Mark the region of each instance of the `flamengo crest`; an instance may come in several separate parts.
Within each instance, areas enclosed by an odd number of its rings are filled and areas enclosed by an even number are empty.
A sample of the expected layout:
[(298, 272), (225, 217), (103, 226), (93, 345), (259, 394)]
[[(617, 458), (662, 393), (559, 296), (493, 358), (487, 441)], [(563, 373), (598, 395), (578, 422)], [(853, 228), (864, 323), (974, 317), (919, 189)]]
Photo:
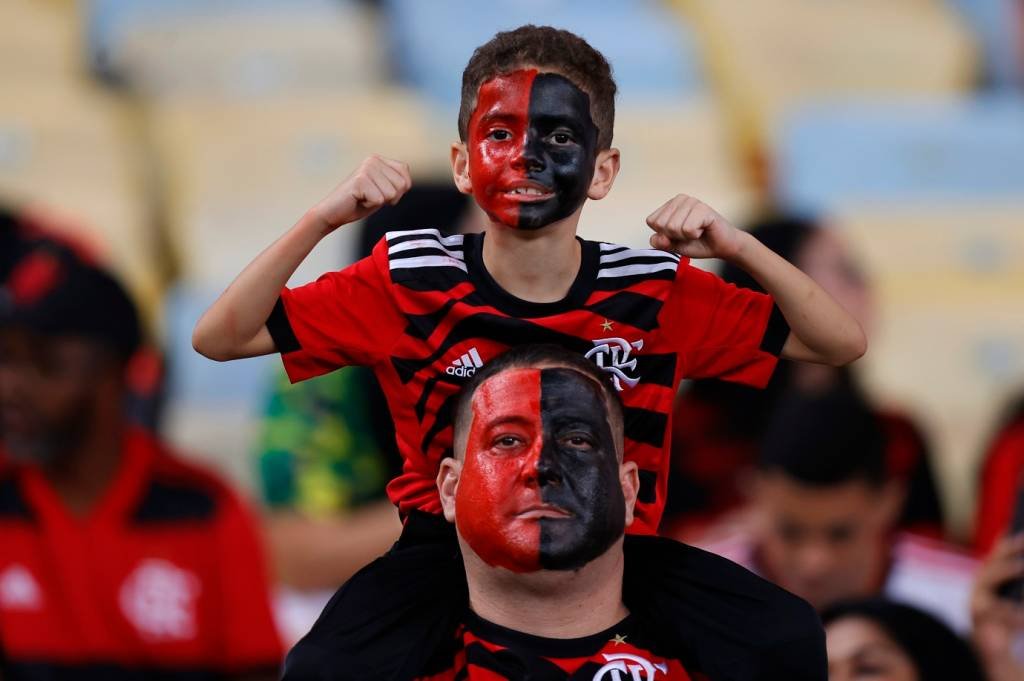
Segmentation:
[(636, 372), (637, 358), (631, 357), (633, 350), (640, 351), (644, 345), (643, 339), (632, 342), (616, 337), (592, 340), (594, 347), (585, 354), (586, 358), (591, 359), (600, 367), (612, 374), (612, 379), (615, 386), (619, 391), (623, 390), (623, 383), (626, 387), (633, 388), (640, 380), (640, 376), (632, 377), (627, 372)]

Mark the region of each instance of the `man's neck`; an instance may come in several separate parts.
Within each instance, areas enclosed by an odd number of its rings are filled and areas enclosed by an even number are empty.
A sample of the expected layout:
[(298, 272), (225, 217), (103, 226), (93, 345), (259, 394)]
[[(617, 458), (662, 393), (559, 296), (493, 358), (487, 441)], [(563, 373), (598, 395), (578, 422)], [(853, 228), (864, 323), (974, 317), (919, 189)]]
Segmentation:
[(464, 545), (463, 549), (471, 608), (480, 617), (501, 626), (530, 635), (552, 638), (577, 638), (598, 633), (614, 626), (629, 613), (622, 600), (623, 555), (621, 540), (604, 554), (577, 571), (541, 571), (533, 573), (517, 573), (489, 566)]
[(70, 450), (53, 462), (43, 467), (43, 474), (73, 516), (86, 517), (109, 487), (117, 473), (122, 459), (123, 435), (123, 425), (119, 419), (111, 422), (101, 418), (81, 440)]
[(517, 230), (492, 221), (487, 231), (483, 247), (483, 262), (491, 277), (508, 293), (523, 300), (540, 303), (557, 302), (567, 295), (578, 273), (581, 262), (581, 248), (575, 234), (580, 215), (578, 211), (567, 218), (537, 230)]

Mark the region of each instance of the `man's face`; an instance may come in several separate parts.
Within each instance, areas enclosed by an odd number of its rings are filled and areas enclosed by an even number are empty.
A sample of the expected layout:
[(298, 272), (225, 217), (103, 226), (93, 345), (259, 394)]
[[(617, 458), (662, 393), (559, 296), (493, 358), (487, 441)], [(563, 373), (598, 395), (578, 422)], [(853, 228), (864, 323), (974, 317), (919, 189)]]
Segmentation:
[(565, 368), (508, 370), (488, 379), (477, 389), (472, 401), (472, 421), (467, 439), (465, 459), (455, 497), (456, 525), (461, 537), (484, 562), (520, 573), (543, 569), (564, 570), (577, 569), (607, 551), (624, 533), (626, 506), (619, 475), (620, 466), (601, 391), (589, 378)]
[(534, 69), (524, 69), (491, 79), (480, 86), (476, 106), (468, 125), (469, 168), (473, 194), (481, 208), (493, 219), (512, 228), (537, 229), (567, 217), (576, 211), (585, 200), (595, 167), (598, 131), (591, 118), (589, 96), (564, 77), (553, 73), (539, 73)]
[(885, 492), (863, 481), (857, 480), (824, 487), (804, 485), (778, 472), (767, 472), (759, 475), (754, 494), (758, 557), (769, 579), (807, 600), (818, 609), (843, 599), (867, 595), (879, 584), (888, 532)]
[(52, 462), (79, 442), (88, 428), (96, 405), (98, 380), (105, 370), (111, 369), (113, 360), (92, 341), (73, 337), (46, 337), (15, 329), (2, 329), (0, 333), (0, 433), (6, 452), (14, 459), (43, 464)]

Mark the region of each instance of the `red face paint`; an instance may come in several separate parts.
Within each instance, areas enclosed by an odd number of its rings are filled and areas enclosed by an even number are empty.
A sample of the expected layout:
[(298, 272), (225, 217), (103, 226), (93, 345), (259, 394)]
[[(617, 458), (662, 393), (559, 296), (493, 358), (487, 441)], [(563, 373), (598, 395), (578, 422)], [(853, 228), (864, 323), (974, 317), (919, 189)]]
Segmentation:
[(546, 514), (537, 481), (537, 467), (542, 447), (542, 423), (540, 417), (540, 371), (535, 369), (517, 369), (503, 372), (487, 380), (477, 389), (472, 402), (473, 418), (468, 437), (465, 459), (456, 496), (456, 524), (460, 535), (485, 562), (517, 572), (537, 571), (540, 567), (540, 517)]
[(469, 169), (475, 199), (491, 218), (508, 226), (523, 229), (536, 229), (568, 216), (582, 205), (593, 174), (597, 150), (597, 128), (592, 122), (588, 95), (563, 76), (551, 73), (540, 74), (534, 69), (523, 69), (493, 78), (481, 85), (477, 97), (477, 105), (469, 121), (468, 138)]

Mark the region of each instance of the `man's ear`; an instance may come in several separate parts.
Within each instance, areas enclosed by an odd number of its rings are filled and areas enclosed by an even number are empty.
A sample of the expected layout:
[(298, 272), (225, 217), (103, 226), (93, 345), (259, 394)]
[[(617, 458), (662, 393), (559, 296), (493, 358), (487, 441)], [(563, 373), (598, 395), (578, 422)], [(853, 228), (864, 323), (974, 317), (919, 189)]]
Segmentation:
[(450, 457), (445, 457), (440, 464), (440, 469), (437, 479), (437, 483), (444, 516), (450, 522), (455, 523), (455, 498), (461, 473), (462, 462)]
[(472, 194), (472, 183), (469, 172), (468, 150), (464, 142), (452, 142), (450, 152), (450, 160), (455, 184), (458, 190), (464, 194)]
[(906, 489), (904, 484), (896, 480), (888, 480), (880, 487), (880, 502), (876, 508), (878, 527), (885, 529), (894, 527), (897, 523), (903, 508), (906, 495)]
[(595, 163), (595, 171), (589, 187), (587, 195), (589, 199), (598, 200), (604, 198), (610, 191), (619, 171), (620, 163), (620, 153), (618, 149), (610, 148), (598, 153)]
[(638, 468), (636, 463), (632, 461), (627, 461), (620, 464), (619, 469), (619, 477), (621, 486), (625, 500), (625, 523), (627, 527), (632, 524), (634, 517), (634, 508), (637, 500), (639, 489), (639, 481)]

